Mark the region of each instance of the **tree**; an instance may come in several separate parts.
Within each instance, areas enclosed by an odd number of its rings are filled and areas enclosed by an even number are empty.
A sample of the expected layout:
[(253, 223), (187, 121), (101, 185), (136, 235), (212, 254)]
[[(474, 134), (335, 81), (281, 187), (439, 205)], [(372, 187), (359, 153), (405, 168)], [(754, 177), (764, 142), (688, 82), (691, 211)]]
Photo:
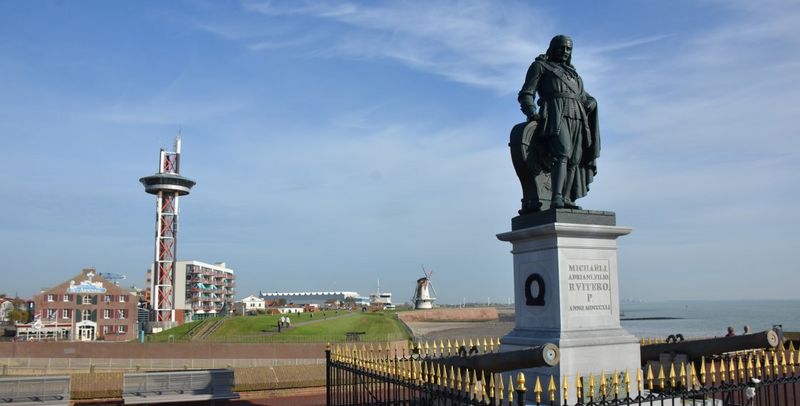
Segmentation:
[(8, 312), (8, 318), (10, 323), (27, 323), (30, 319), (28, 311), (16, 308)]

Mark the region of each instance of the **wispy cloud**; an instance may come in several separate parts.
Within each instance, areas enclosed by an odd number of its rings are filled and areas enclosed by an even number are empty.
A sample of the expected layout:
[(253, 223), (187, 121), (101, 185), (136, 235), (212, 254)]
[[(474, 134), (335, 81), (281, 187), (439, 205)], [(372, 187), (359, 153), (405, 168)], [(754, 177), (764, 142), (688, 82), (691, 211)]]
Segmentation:
[[(347, 26), (348, 30), (338, 32), (328, 39), (330, 45), (324, 53), (359, 58), (387, 58), (417, 69), (445, 77), (453, 81), (491, 89), (506, 94), (519, 85), (518, 71), (524, 68), (540, 50), (540, 46), (551, 31), (546, 22), (531, 26), (530, 21), (514, 15), (535, 15), (540, 12), (522, 5), (499, 6), (481, 2), (463, 2), (458, 4), (434, 2), (426, 3), (425, 7), (418, 7), (405, 3), (337, 4), (317, 3), (301, 6), (282, 7), (270, 2), (247, 4), (246, 9), (270, 16), (304, 16)], [(523, 6), (526, 10), (514, 10)], [(544, 17), (539, 21), (549, 21)]]

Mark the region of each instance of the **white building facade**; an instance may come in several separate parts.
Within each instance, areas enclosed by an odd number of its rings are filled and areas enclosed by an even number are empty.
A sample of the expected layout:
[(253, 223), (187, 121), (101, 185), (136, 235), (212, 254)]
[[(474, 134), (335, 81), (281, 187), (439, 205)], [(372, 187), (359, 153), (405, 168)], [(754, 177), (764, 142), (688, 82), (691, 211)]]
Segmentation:
[(334, 292), (271, 292), (269, 293), (261, 292), (260, 297), (267, 301), (276, 301), (283, 300), (285, 303), (299, 305), (314, 304), (322, 306), (328, 303), (336, 302), (340, 304), (349, 301), (355, 301), (359, 296), (357, 292), (342, 291)]
[[(224, 262), (211, 264), (194, 260), (182, 260), (176, 262), (174, 279), (175, 283), (174, 290), (176, 317), (180, 323), (203, 319), (209, 317), (223, 316), (233, 312), (235, 288), (236, 284), (234, 270), (227, 267)], [(152, 284), (152, 273), (148, 271), (148, 283)]]
[(264, 299), (251, 295), (241, 300), (238, 304), (242, 314), (246, 314), (250, 312), (257, 312), (266, 308)]

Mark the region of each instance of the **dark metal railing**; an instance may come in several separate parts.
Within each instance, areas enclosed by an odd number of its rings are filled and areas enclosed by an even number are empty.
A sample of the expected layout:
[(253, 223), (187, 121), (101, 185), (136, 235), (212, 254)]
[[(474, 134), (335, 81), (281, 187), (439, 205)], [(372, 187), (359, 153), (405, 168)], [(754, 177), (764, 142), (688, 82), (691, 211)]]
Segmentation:
[[(642, 370), (582, 375), (561, 378), (539, 374), (530, 389), (526, 387), (524, 374), (498, 374), (475, 370), (442, 367), (435, 361), (451, 354), (450, 346), (430, 349), (426, 346), (386, 346), (385, 350), (379, 345), (377, 350), (361, 345), (360, 350), (356, 345), (326, 350), (327, 378), (327, 405), (526, 405), (577, 406), (658, 405), (716, 405), (785, 406), (800, 405), (800, 360), (793, 346), (772, 351), (744, 351), (701, 359), (697, 362), (667, 363), (649, 362)], [(464, 344), (463, 348), (479, 351), (481, 347)], [(483, 352), (494, 352), (493, 344), (488, 350), (484, 344)]]

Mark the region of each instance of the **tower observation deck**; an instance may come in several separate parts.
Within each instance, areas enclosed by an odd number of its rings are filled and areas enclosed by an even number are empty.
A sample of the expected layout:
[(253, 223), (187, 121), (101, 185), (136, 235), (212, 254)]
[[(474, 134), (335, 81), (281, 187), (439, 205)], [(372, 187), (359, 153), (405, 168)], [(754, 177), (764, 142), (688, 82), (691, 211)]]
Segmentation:
[(181, 137), (176, 137), (175, 144), (175, 151), (171, 152), (161, 149), (160, 154), (158, 172), (154, 175), (143, 177), (139, 180), (144, 186), (147, 193), (156, 195), (157, 207), (155, 245), (155, 252), (152, 275), (148, 281), (148, 286), (145, 296), (153, 311), (152, 317), (155, 322), (172, 325), (183, 323), (183, 314), (176, 314), (174, 291), (175, 282), (174, 278), (176, 262), (176, 252), (178, 224), (178, 197), (188, 195), (196, 182), (184, 177), (179, 174)]

